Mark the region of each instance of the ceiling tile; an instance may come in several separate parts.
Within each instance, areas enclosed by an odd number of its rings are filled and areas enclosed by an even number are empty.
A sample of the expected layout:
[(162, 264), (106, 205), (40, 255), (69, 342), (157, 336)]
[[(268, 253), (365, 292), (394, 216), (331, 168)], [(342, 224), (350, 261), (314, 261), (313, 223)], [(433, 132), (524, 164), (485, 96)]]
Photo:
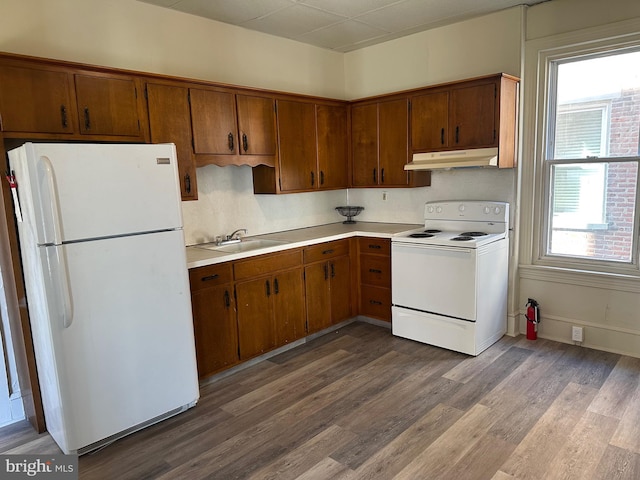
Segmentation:
[(345, 18), (304, 5), (299, 4), (283, 9), (269, 15), (248, 21), (243, 23), (242, 26), (264, 32), (289, 38), (294, 38), (311, 31), (325, 27), (331, 24), (340, 22), (345, 20)]
[(172, 8), (188, 13), (232, 24), (240, 24), (250, 20), (274, 13), (284, 8), (290, 7), (294, 5), (293, 0), (181, 0), (177, 2), (173, 0), (174, 4)]
[(339, 23), (301, 35), (295, 39), (307, 43), (330, 49), (337, 49), (341, 47), (378, 38), (387, 34), (385, 31), (353, 20), (349, 20), (344, 22)]
[(273, 35), (291, 39), (342, 52), (347, 52), (407, 35), (520, 5), (532, 5), (552, 0), (137, 0), (144, 2), (224, 22)]
[(299, 3), (312, 6), (329, 12), (348, 17), (353, 17), (369, 11), (377, 10), (382, 7), (403, 1), (404, 0), (299, 0)]

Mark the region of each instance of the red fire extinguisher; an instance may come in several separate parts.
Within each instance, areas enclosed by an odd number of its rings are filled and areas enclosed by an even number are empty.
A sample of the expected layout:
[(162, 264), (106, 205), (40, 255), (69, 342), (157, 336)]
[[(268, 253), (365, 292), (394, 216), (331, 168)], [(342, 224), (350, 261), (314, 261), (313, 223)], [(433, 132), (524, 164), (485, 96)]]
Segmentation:
[(537, 340), (537, 334), (538, 324), (540, 323), (539, 308), (539, 304), (533, 299), (529, 298), (526, 305), (527, 309), (526, 313), (527, 325), (526, 338), (529, 340)]

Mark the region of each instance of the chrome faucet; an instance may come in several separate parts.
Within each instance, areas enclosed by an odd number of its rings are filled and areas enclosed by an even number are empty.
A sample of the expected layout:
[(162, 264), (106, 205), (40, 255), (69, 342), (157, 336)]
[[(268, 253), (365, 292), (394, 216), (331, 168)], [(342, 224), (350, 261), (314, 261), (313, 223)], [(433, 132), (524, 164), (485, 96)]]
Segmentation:
[(246, 236), (247, 230), (248, 229), (238, 229), (236, 230), (230, 234), (225, 236), (224, 240), (222, 240), (217, 244), (222, 245), (234, 243), (237, 243), (241, 241), (240, 235), (239, 235), (242, 231)]

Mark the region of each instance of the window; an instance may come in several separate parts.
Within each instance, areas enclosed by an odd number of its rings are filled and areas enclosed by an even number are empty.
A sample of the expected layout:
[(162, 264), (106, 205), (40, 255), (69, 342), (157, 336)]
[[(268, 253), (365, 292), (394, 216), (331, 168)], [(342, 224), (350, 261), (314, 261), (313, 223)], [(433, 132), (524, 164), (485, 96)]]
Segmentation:
[(619, 50), (611, 52), (556, 59), (549, 62), (549, 95), (546, 150), (544, 156), (544, 169), (546, 190), (544, 254), (546, 259), (595, 265), (612, 264), (637, 266), (638, 234), (638, 197), (637, 193), (640, 138), (640, 51)]

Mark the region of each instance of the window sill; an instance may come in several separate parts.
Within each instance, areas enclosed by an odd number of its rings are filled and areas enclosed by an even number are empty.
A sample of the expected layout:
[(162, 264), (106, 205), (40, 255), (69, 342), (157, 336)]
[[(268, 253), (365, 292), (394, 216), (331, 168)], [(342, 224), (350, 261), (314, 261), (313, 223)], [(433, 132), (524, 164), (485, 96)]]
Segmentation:
[(636, 293), (640, 293), (640, 273), (628, 274), (591, 271), (574, 268), (540, 265), (521, 265), (519, 267), (519, 278), (525, 279), (567, 284), (601, 289), (622, 291)]

